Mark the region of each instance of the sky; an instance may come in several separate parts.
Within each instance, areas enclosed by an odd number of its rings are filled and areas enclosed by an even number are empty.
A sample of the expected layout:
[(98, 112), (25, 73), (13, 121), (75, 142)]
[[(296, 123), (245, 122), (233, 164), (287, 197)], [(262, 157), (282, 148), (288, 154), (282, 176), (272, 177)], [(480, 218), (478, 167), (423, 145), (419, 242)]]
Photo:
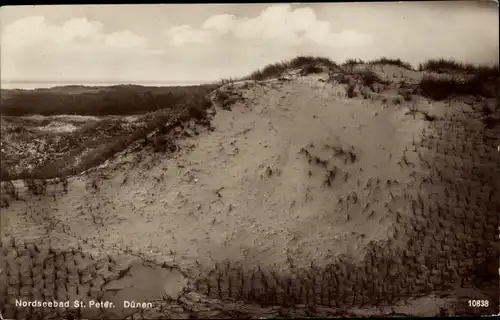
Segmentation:
[(158, 85), (184, 83), (200, 83), (216, 81), (222, 78), (243, 76), (268, 64), (300, 55), (315, 55), (328, 57), (340, 63), (352, 57), (367, 60), (383, 57), (398, 58), (416, 64), (428, 59), (444, 57), (472, 63), (499, 63), (499, 10), (495, 2), (456, 1), (428, 2), (413, 2), (281, 4), (183, 4), (9, 6), (0, 8), (0, 74), (3, 88), (11, 81), (10, 86), (19, 87), (26, 85), (42, 87), (50, 84), (134, 83)]

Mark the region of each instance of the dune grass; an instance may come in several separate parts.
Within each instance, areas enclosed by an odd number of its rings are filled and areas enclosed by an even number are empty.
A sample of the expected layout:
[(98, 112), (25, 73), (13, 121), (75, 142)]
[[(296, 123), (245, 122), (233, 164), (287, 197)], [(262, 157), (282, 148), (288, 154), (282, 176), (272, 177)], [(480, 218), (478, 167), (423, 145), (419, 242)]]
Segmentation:
[(488, 79), (486, 74), (479, 73), (467, 79), (447, 78), (441, 78), (430, 75), (425, 75), (419, 83), (419, 93), (423, 96), (437, 101), (460, 96), (480, 96), (488, 98), (494, 97), (494, 92), (486, 86), (486, 82)]
[(439, 58), (441, 59), (431, 59), (419, 65), (419, 71), (425, 71), (441, 73), (452, 72), (461, 72), (475, 74), (480, 74), (484, 76), (498, 76), (499, 70), (498, 65), (479, 65), (464, 63), (449, 59)]
[(284, 72), (293, 69), (302, 69), (311, 71), (311, 73), (317, 72), (318, 69), (312, 66), (322, 66), (328, 68), (333, 68), (339, 66), (329, 58), (322, 57), (306, 56), (299, 56), (287, 61), (283, 61), (265, 66), (264, 68), (257, 70), (247, 76), (242, 78), (241, 80), (254, 80), (259, 81), (273, 78), (277, 78), (283, 75)]
[(381, 58), (369, 61), (368, 64), (375, 65), (392, 65), (404, 68), (408, 70), (414, 70), (414, 69), (410, 63), (402, 61), (401, 59), (397, 59), (391, 58), (383, 57)]

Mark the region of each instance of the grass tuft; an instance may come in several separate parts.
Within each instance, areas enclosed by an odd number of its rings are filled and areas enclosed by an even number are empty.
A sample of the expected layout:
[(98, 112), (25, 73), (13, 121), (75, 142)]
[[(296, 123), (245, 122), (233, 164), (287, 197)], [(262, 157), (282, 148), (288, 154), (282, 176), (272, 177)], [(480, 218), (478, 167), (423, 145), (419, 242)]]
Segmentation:
[(278, 78), (283, 75), (284, 72), (293, 69), (302, 69), (304, 74), (316, 73), (324, 71), (319, 66), (323, 66), (327, 68), (332, 68), (337, 67), (337, 64), (330, 59), (325, 57), (305, 56), (299, 56), (287, 61), (283, 61), (278, 63), (270, 64), (263, 68), (255, 71), (249, 75), (241, 79), (244, 80), (251, 80), (260, 81), (273, 78)]
[(471, 78), (463, 80), (455, 78), (439, 78), (434, 76), (426, 75), (421, 80), (419, 83), (419, 90), (421, 95), (423, 96), (437, 101), (458, 96), (476, 96), (493, 97), (492, 92), (488, 90), (481, 75), (476, 75)]
[(408, 70), (414, 70), (414, 69), (410, 63), (406, 62), (405, 62), (400, 59), (396, 59), (384, 57), (374, 60), (368, 62), (368, 64), (375, 65), (391, 65), (398, 66), (404, 68)]
[(419, 71), (427, 71), (440, 73), (451, 72), (481, 73), (485, 72), (498, 74), (498, 66), (477, 65), (459, 62), (449, 59), (439, 58), (441, 59), (431, 59), (419, 65)]

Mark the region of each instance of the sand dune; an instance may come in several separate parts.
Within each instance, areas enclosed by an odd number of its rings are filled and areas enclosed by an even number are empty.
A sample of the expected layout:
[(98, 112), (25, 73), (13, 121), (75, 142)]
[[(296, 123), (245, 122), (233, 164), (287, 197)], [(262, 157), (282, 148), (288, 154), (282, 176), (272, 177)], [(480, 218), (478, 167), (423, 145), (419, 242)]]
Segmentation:
[[(438, 102), (414, 95), (411, 102), (394, 102), (402, 82), (410, 86), (420, 80), (423, 73), (393, 66), (375, 66), (374, 70), (384, 82), (368, 87), (359, 85), (360, 97), (346, 97), (346, 85), (335, 81), (325, 73), (302, 76), (295, 73), (277, 80), (229, 82), (212, 93), (211, 131), (192, 122), (171, 134), (178, 151), (166, 154), (153, 152), (137, 143), (100, 166), (68, 179), (67, 193), (60, 185), (50, 186), (45, 196), (31, 196), (22, 181), (13, 181), (19, 197), (2, 210), (3, 250), (12, 271), (23, 267), (26, 256), (39, 256), (36, 249), (18, 247), (20, 243), (35, 241), (63, 253), (79, 246), (86, 253), (80, 258), (95, 266), (88, 282), (77, 278), (81, 266), (64, 272), (76, 275), (73, 281), (84, 293), (64, 291), (64, 299), (95, 299), (129, 262), (140, 258), (174, 267), (183, 274), (174, 295), (184, 294), (174, 309), (172, 300), (162, 312), (175, 316), (190, 316), (186, 306), (206, 316), (229, 316), (221, 311), (242, 310), (269, 316), (279, 311), (269, 306), (295, 303), (316, 306), (312, 314), (332, 315), (340, 310), (352, 315), (394, 313), (433, 315), (442, 311), (459, 313), (468, 308), (463, 297), (492, 300), (494, 290), (475, 279), (475, 268), (488, 268), (498, 256), (487, 243), (494, 242), (500, 209), (500, 155), (494, 131), (484, 131), (479, 121), (467, 115), (472, 107), (461, 100)], [(229, 106), (221, 104), (221, 96), (237, 101)], [(216, 308), (214, 299), (226, 300), (225, 307)], [(235, 305), (235, 301), (246, 301), (246, 305)], [(287, 311), (301, 315), (304, 310)], [(154, 308), (163, 303), (159, 297)], [(209, 308), (219, 311), (210, 315)], [(213, 307), (202, 308), (203, 302)]]

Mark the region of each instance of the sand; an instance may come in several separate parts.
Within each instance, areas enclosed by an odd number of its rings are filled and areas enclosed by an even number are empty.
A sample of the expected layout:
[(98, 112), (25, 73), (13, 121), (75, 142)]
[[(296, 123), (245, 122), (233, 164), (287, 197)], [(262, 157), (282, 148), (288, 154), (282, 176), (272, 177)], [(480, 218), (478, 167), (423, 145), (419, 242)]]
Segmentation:
[[(258, 82), (238, 82), (225, 85), (212, 94), (214, 102), (212, 131), (190, 124), (183, 129), (187, 136), (177, 140), (177, 152), (162, 155), (134, 145), (97, 168), (70, 179), (66, 193), (60, 185), (50, 186), (45, 196), (30, 196), (21, 180), (13, 182), (21, 198), (2, 210), (2, 237), (6, 262), (20, 267), (30, 250), (16, 249), (17, 255), (6, 249), (33, 242), (52, 248), (57, 252), (69, 252), (78, 246), (92, 264), (100, 264), (100, 282), (83, 286), (81, 280), (73, 280), (89, 301), (103, 295), (117, 304), (131, 296), (135, 300), (140, 286), (158, 306), (165, 296), (177, 301), (179, 311), (170, 300), (170, 315), (189, 315), (185, 305), (199, 306), (201, 299), (241, 300), (250, 303), (245, 308), (260, 304), (257, 313), (267, 314), (266, 304), (284, 305), (286, 301), (324, 306), (323, 314), (333, 314), (340, 309), (353, 314), (380, 314), (393, 313), (434, 315), (464, 301), (459, 294), (492, 299), (480, 284), (456, 290), (463, 273), (479, 264), (470, 264), (466, 251), (460, 259), (457, 251), (468, 243), (482, 252), (488, 248), (485, 241), (495, 234), (500, 197), (497, 178), (481, 186), (482, 176), (469, 176), (472, 166), (478, 169), (472, 174), (500, 176), (500, 157), (495, 140), (482, 141), (476, 120), (461, 121), (470, 106), (457, 100), (450, 109), (447, 102), (432, 102), (420, 97), (411, 103), (396, 105), (390, 100), (394, 91), (371, 92), (371, 98), (347, 98), (343, 84), (329, 82), (326, 74)], [(375, 70), (394, 83), (416, 81), (421, 74), (400, 68), (381, 67)], [(221, 91), (241, 97), (228, 109), (217, 105), (217, 96)], [(411, 104), (439, 118), (429, 122), (419, 114), (415, 116), (409, 112)], [(253, 272), (258, 284), (250, 287), (240, 282)], [(129, 270), (128, 280), (116, 281), (118, 270)], [(177, 275), (163, 275), (161, 265), (176, 269)], [(202, 295), (196, 302), (178, 302), (196, 294)], [(446, 178), (460, 180), (465, 193)], [(66, 291), (64, 299), (79, 299), (77, 294)], [(480, 262), (499, 256), (492, 251), (490, 257), (478, 256)], [(149, 260), (152, 266), (135, 266), (141, 260)], [(129, 311), (120, 309), (105, 311), (122, 315)], [(227, 302), (225, 309), (242, 309)], [(139, 280), (141, 274), (159, 274)], [(336, 299), (326, 286), (335, 288)], [(457, 221), (465, 221), (458, 232)], [(120, 293), (110, 296), (110, 288)], [(470, 218), (472, 208), (477, 219)]]

